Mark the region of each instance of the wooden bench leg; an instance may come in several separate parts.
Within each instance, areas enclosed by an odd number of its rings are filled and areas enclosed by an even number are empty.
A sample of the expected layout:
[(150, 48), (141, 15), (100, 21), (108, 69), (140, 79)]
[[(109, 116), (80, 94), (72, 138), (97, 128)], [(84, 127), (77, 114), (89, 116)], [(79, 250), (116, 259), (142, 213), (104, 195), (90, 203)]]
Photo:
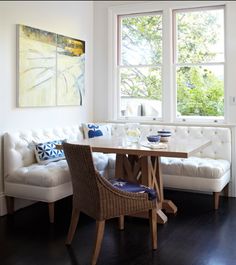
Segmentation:
[(214, 208), (216, 211), (219, 207), (219, 200), (221, 192), (213, 192), (214, 200)]
[(49, 219), (50, 223), (54, 223), (54, 207), (55, 203), (53, 201), (52, 203), (48, 203), (49, 217)]
[(14, 213), (14, 197), (6, 196), (6, 203), (7, 209), (7, 213), (11, 215)]

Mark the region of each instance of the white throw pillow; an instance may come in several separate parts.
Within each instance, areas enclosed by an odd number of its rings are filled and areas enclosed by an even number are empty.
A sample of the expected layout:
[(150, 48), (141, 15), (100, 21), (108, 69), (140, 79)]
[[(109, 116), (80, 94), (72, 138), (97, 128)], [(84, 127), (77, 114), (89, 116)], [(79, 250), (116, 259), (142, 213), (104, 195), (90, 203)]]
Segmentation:
[(82, 123), (84, 134), (84, 136), (86, 139), (91, 138), (104, 136), (108, 137), (111, 136), (111, 126), (107, 124), (103, 124), (85, 123), (83, 125)]

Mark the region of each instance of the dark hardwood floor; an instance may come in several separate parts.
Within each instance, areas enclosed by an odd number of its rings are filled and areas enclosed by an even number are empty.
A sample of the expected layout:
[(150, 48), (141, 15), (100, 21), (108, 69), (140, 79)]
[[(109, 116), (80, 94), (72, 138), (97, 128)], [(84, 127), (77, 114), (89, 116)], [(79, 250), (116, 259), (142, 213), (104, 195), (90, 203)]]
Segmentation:
[[(152, 251), (151, 247), (148, 220), (129, 217), (125, 218), (125, 231), (118, 231), (118, 223), (116, 219), (107, 221), (102, 247), (97, 265), (223, 265), (236, 265), (236, 198), (222, 198), (219, 211), (214, 211), (212, 207), (212, 197), (208, 195), (171, 191), (165, 191), (166, 196), (174, 201), (178, 207), (178, 212), (176, 216), (169, 215), (168, 223), (164, 225), (158, 225), (158, 251)], [(90, 263), (95, 230), (95, 221), (82, 214), (79, 223), (74, 240), (69, 248), (64, 245), (70, 220), (71, 204), (71, 198), (67, 198), (56, 203), (55, 225), (49, 224), (46, 204), (38, 203), (18, 211), (12, 216), (0, 217), (0, 265), (85, 265)]]

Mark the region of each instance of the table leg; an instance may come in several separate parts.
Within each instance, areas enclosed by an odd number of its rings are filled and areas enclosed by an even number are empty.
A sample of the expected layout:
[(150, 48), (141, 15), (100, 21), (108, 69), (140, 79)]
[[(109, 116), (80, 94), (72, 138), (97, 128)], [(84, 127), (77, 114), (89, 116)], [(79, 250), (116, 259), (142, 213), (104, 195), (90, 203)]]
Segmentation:
[(160, 193), (160, 198), (161, 208), (165, 210), (167, 213), (171, 213), (175, 214), (177, 212), (177, 208), (175, 204), (170, 200), (166, 200), (164, 199), (164, 195), (163, 190), (164, 192), (163, 184), (163, 180), (161, 168), (161, 161), (160, 157), (155, 157), (156, 162), (157, 166), (155, 174), (157, 182), (159, 187)]
[(115, 178), (123, 178), (125, 174), (124, 169), (123, 163), (123, 159), (124, 155), (117, 154), (116, 156), (115, 171)]
[(177, 211), (177, 208), (174, 203), (170, 200), (166, 200), (164, 199), (163, 186), (163, 181), (160, 161), (160, 157), (147, 157), (145, 156), (140, 158), (141, 160), (142, 183), (143, 184), (155, 189), (157, 193), (157, 219), (158, 223), (162, 223), (162, 224), (166, 223), (168, 219), (164, 212), (161, 210), (165, 210), (168, 213), (174, 213), (174, 215)]
[[(141, 184), (145, 185), (155, 189), (157, 193), (157, 222), (163, 224), (167, 222), (168, 218), (162, 210), (164, 209), (167, 213), (177, 213), (177, 208), (171, 200), (165, 200), (163, 192), (163, 182), (161, 169), (160, 162), (160, 157), (149, 157), (145, 156), (139, 157), (135, 157), (137, 158), (134, 163), (134, 159), (129, 159), (129, 157), (121, 154), (117, 154), (116, 158), (116, 162), (115, 173), (116, 178), (124, 178), (131, 181), (137, 181), (137, 178), (141, 175)], [(145, 218), (143, 217), (147, 217), (145, 213), (135, 214), (135, 216)]]
[(137, 182), (140, 175), (140, 165), (139, 160), (137, 156), (129, 156), (121, 154), (117, 154), (116, 156), (115, 175), (116, 178), (123, 178), (129, 180), (127, 181)]
[(156, 190), (157, 194), (157, 222), (162, 224), (166, 223), (168, 219), (167, 217), (162, 210), (163, 192), (163, 191), (158, 182), (157, 183), (156, 175), (159, 168), (157, 164), (158, 162), (157, 158), (152, 158), (144, 156), (140, 158), (141, 162), (142, 182), (142, 184), (150, 187)]

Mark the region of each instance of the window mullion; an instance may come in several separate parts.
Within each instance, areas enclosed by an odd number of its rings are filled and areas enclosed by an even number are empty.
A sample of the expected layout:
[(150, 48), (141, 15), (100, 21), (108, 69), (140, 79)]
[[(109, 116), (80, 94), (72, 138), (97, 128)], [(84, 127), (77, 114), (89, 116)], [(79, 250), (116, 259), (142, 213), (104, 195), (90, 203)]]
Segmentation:
[(163, 12), (163, 40), (162, 44), (163, 48), (163, 57), (162, 78), (162, 113), (163, 121), (168, 122), (172, 122), (173, 120), (174, 105), (173, 94), (173, 88), (172, 90), (173, 82), (172, 78), (173, 76), (172, 72), (173, 58), (172, 52), (173, 48), (172, 37), (171, 31), (172, 33), (172, 13), (171, 9), (165, 9)]

